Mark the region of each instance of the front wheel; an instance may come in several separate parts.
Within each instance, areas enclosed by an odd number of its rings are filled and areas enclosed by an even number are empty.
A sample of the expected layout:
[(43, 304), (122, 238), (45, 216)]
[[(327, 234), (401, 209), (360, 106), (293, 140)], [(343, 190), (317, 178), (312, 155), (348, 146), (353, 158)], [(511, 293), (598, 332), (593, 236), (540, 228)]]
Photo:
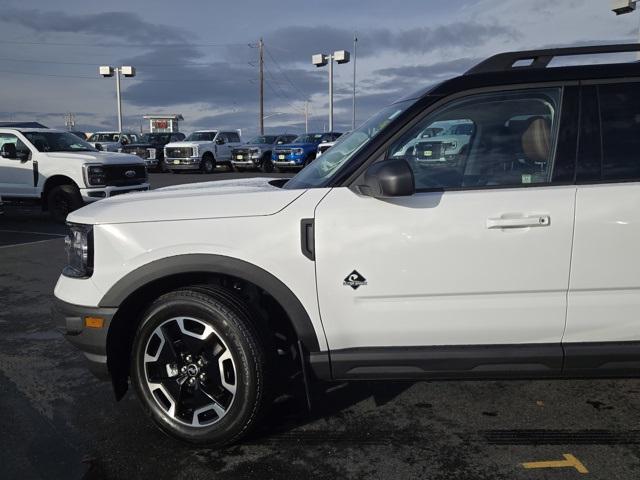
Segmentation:
[(272, 173), (274, 170), (274, 165), (271, 159), (271, 155), (265, 155), (261, 163), (259, 168), (261, 172), (268, 173)]
[(54, 187), (48, 192), (46, 200), (48, 210), (53, 220), (58, 223), (64, 223), (68, 214), (84, 205), (79, 190), (76, 185), (59, 185)]
[(257, 422), (268, 404), (269, 397), (266, 386), (270, 380), (268, 351), (257, 330), (254, 315), (234, 293), (218, 287), (206, 286), (174, 291), (164, 295), (154, 302), (145, 313), (134, 341), (132, 359), (132, 380), (143, 407), (162, 431), (187, 442), (220, 446), (233, 442), (248, 432)]
[(215, 169), (215, 161), (214, 157), (210, 154), (209, 153), (205, 153), (203, 157), (200, 165), (200, 169), (202, 173), (208, 174), (212, 173)]

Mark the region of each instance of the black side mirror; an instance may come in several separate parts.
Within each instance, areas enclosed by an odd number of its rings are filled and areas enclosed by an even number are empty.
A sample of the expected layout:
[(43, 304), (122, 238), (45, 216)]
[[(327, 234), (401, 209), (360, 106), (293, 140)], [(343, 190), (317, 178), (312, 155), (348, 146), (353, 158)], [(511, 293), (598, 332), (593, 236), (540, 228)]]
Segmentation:
[(0, 149), (0, 155), (4, 158), (13, 159), (17, 159), (17, 152), (16, 145), (13, 143), (4, 143)]
[(218, 145), (223, 145), (225, 142), (223, 138), (217, 138), (215, 142)]
[(96, 143), (95, 146), (96, 150), (101, 151), (103, 150), (103, 146), (99, 143)]
[(415, 181), (412, 169), (405, 159), (391, 159), (375, 163), (368, 168), (364, 176), (364, 184), (358, 186), (362, 194), (378, 198), (409, 196), (415, 194)]

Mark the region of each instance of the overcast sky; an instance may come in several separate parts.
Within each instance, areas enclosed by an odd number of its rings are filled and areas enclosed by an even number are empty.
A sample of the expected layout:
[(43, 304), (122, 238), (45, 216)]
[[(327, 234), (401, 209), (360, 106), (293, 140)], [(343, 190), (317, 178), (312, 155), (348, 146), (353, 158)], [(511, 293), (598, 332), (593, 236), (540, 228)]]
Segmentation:
[[(63, 127), (65, 112), (75, 112), (77, 129), (86, 131), (109, 130), (116, 128), (115, 81), (97, 76), (98, 65), (134, 65), (139, 72), (135, 79), (123, 79), (123, 106), (126, 127), (139, 131), (144, 113), (182, 113), (186, 119), (181, 129), (186, 132), (199, 128), (242, 128), (245, 139), (256, 133), (258, 117), (257, 39), (264, 37), (266, 47), (265, 124), (268, 131), (304, 131), (304, 100), (310, 99), (310, 130), (322, 130), (327, 124), (327, 68), (318, 69), (310, 64), (311, 54), (351, 48), (355, 30), (358, 35), (358, 122), (363, 121), (382, 106), (413, 91), (463, 71), (484, 57), (502, 51), (577, 44), (637, 41), (640, 12), (617, 17), (610, 12), (610, 0), (396, 0), (392, 2), (379, 0), (255, 0), (224, 2), (205, 0), (102, 1), (80, 0), (28, 0), (19, 2), (2, 1), (0, 37), (0, 85), (3, 91), (0, 120), (37, 120), (51, 127)], [(352, 64), (335, 66), (335, 129), (347, 130), (351, 122), (351, 96)]]

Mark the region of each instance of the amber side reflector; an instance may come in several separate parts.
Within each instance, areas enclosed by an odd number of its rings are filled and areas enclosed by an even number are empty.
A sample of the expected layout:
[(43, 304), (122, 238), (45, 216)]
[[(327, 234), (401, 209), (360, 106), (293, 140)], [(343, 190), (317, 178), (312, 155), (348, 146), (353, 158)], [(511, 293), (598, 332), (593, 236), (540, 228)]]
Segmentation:
[(85, 322), (85, 327), (90, 328), (102, 328), (104, 325), (104, 319), (100, 317), (94, 317), (88, 316), (84, 318)]

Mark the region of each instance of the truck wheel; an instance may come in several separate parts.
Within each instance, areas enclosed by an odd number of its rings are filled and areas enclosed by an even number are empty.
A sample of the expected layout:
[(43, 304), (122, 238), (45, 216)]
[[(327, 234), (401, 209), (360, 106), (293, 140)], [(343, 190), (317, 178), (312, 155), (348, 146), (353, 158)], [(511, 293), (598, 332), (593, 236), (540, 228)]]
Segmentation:
[(47, 208), (53, 220), (58, 223), (64, 223), (68, 214), (83, 206), (83, 202), (78, 188), (74, 185), (66, 184), (68, 185), (59, 185), (52, 188), (47, 195)]
[(261, 339), (268, 336), (259, 334), (254, 314), (246, 307), (246, 303), (232, 292), (214, 285), (176, 290), (160, 297), (146, 310), (134, 341), (132, 356), (132, 382), (146, 412), (161, 430), (177, 438), (191, 443), (220, 446), (236, 441), (254, 427), (270, 403), (271, 395), (267, 386), (272, 384), (272, 356), (268, 354), (270, 350)]
[(260, 166), (260, 170), (265, 173), (271, 173), (274, 171), (274, 167), (273, 163), (271, 159), (271, 155), (270, 154), (268, 155), (264, 155), (263, 158), (262, 162)]
[(203, 156), (200, 166), (200, 172), (207, 174), (212, 174), (215, 169), (215, 160), (212, 154), (207, 152)]

